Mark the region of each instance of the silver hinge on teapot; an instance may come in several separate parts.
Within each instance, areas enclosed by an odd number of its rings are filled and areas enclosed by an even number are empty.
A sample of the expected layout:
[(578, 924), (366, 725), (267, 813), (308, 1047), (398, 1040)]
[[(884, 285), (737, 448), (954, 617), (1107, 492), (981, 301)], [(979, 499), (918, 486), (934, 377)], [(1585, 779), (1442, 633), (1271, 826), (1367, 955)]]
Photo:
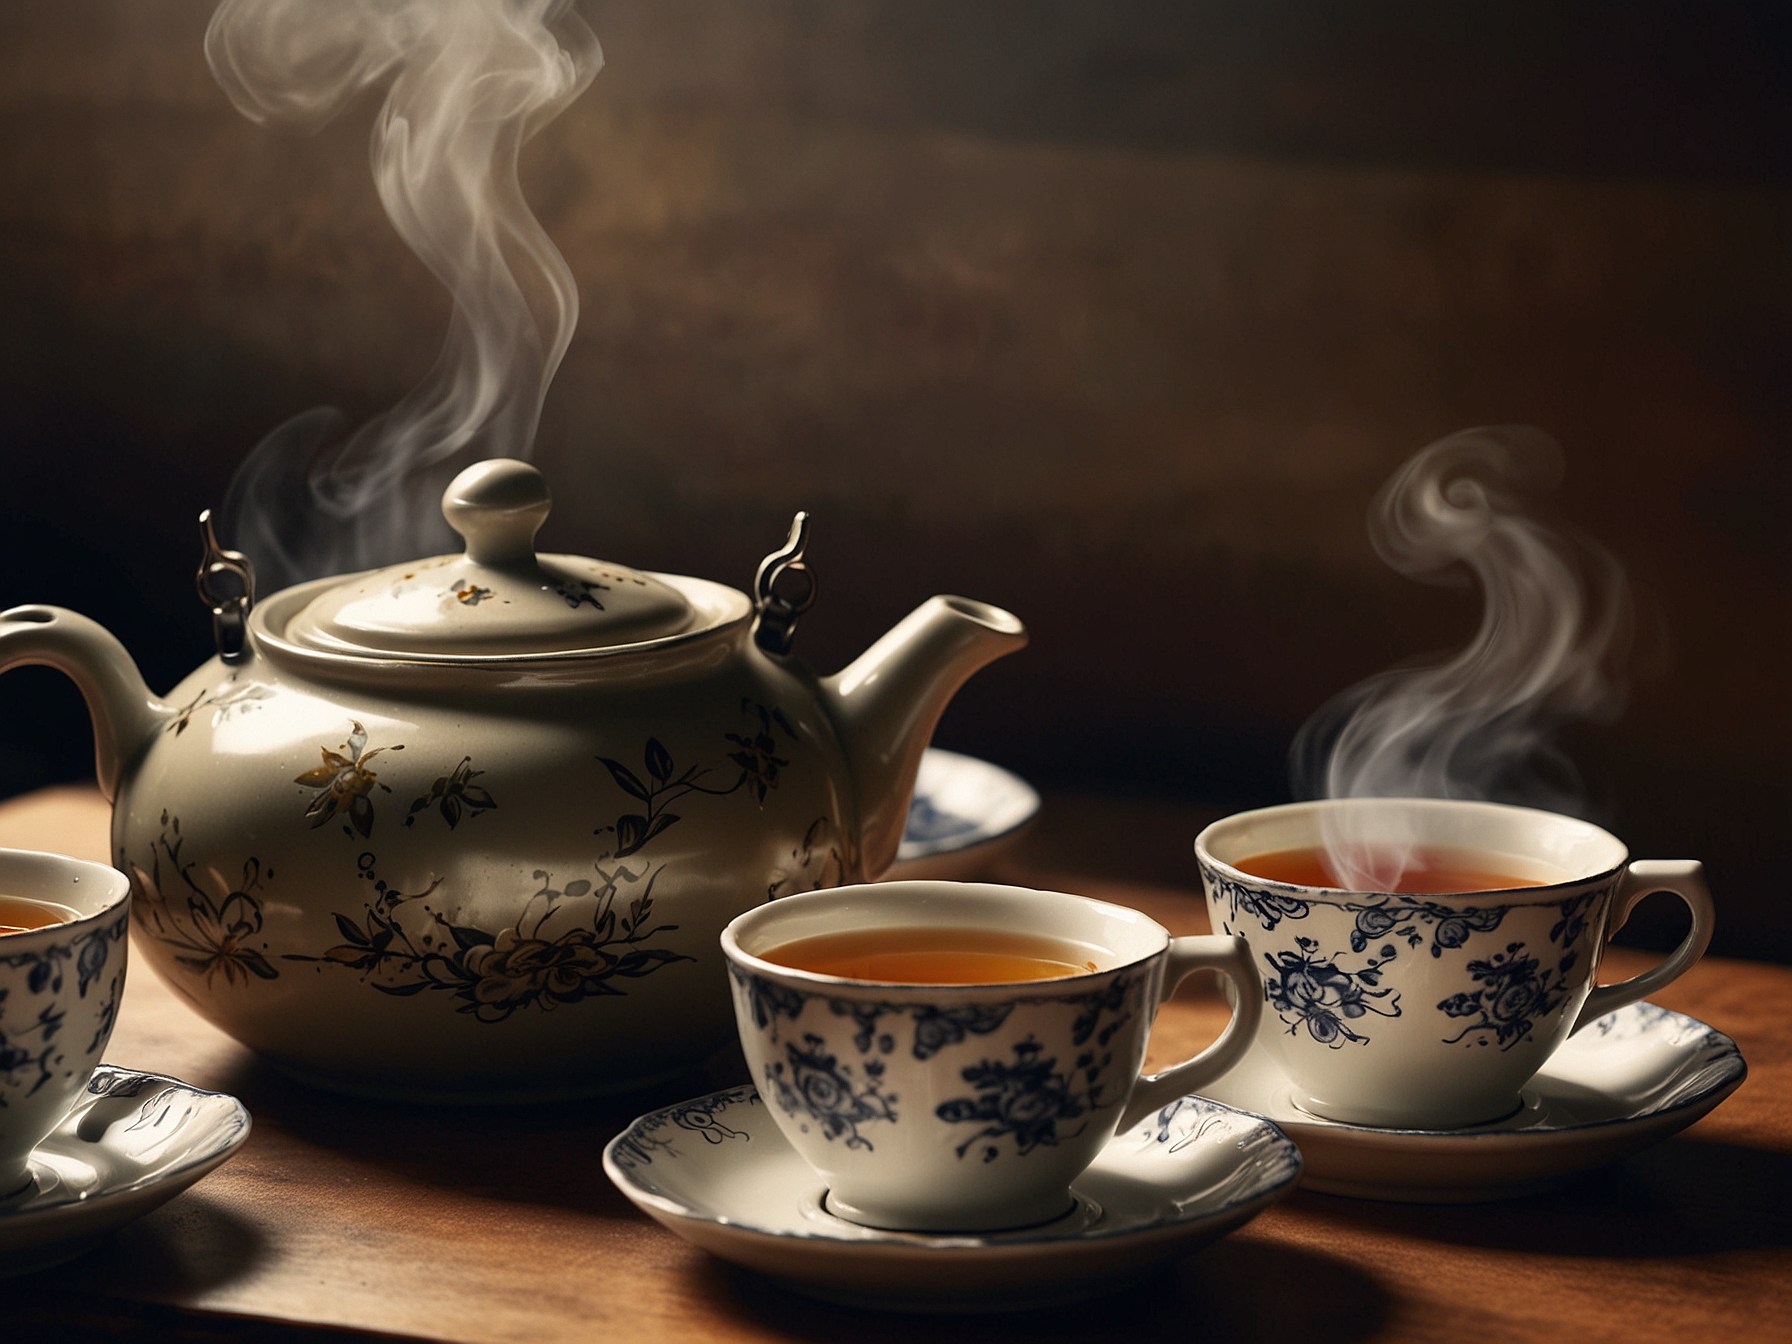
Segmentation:
[[(813, 606), (817, 593), (817, 580), (804, 561), (809, 532), (809, 516), (804, 510), (795, 513), (786, 544), (762, 559), (755, 577), (754, 598), (757, 615), (753, 635), (756, 645), (768, 654), (781, 657), (790, 654), (798, 618)], [(798, 574), (804, 584), (800, 596), (793, 598), (777, 591), (778, 582), (787, 573)]]
[[(215, 535), (211, 509), (205, 509), (199, 516), (203, 550), (202, 559), (196, 575), (196, 586), (201, 600), (211, 609), (215, 639), (220, 659), (227, 664), (239, 664), (249, 657), (246, 622), (254, 601), (254, 574), (252, 565), (246, 554), (222, 548)], [(219, 582), (226, 576), (235, 580), (234, 584)]]

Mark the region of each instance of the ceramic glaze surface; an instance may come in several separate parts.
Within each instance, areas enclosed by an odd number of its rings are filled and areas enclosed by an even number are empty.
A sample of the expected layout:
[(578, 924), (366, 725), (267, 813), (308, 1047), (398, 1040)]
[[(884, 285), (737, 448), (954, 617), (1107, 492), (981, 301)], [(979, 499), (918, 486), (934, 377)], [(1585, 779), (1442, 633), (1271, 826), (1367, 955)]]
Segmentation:
[[(904, 881), (798, 896), (736, 919), (725, 933), (738, 1027), (750, 1071), (790, 1143), (827, 1181), (833, 1211), (871, 1226), (935, 1230), (1020, 1227), (1056, 1219), (1068, 1206), (1070, 1185), (1117, 1129), (1222, 1072), (1249, 1045), (1257, 1014), (1257, 984), (1243, 943), (1231, 937), (1175, 938), (1138, 912), (1070, 895), (986, 884)], [(981, 985), (911, 985), (858, 981), (786, 967), (756, 955), (817, 929), (952, 928), (1038, 933), (1073, 947), (1101, 969), (1055, 979)], [(1139, 1076), (1158, 1002), (1196, 969), (1218, 970), (1239, 988), (1242, 1008), (1224, 1036), (1204, 1053), (1148, 1080)]]
[(810, 692), (790, 672), (741, 660), (714, 677), (697, 707), (660, 687), (603, 693), (469, 694), (439, 706), (362, 693), (352, 708), (256, 658), (236, 669), (210, 664), (169, 697), (181, 710), (162, 727), (113, 817), (116, 864), (133, 878), (144, 956), (217, 1024), (289, 1068), (365, 1091), (570, 1091), (657, 1074), (726, 1043), (730, 1021), (715, 940), (730, 917), (768, 897), (837, 883), (857, 874), (840, 751)]
[[(46, 606), (0, 612), (0, 669), (36, 661), (65, 670), (93, 710), (100, 787), (115, 800), (112, 853), (135, 890), (145, 957), (207, 1018), (297, 1076), (360, 1094), (475, 1102), (520, 1100), (624, 1089), (680, 1071), (725, 1043), (732, 1027), (718, 935), (732, 917), (771, 898), (874, 876), (894, 859), (921, 755), (945, 702), (978, 667), (1025, 644), (1024, 628), (1008, 613), (962, 598), (931, 598), (839, 674), (820, 678), (788, 651), (797, 610), (772, 590), (779, 567), (801, 569), (800, 531), (762, 566), (760, 600), (708, 581), (532, 552), (530, 541), (549, 505), (545, 487), (528, 464), (496, 461), (470, 468), (450, 486), (443, 510), (468, 540), (468, 554), (290, 587), (241, 618), (242, 639), (161, 698), (149, 693), (118, 641), (82, 616)], [(204, 575), (242, 560), (209, 550)]]
[(0, 850), (0, 889), (10, 895), (54, 903), (73, 911), (78, 918), (0, 937), (0, 1198), (9, 1197), (28, 1183), (30, 1150), (56, 1126), (80, 1095), (111, 1037), (124, 988), (128, 949), (130, 891), (120, 874), (100, 865), (31, 851)]
[(1708, 1113), (1745, 1081), (1748, 1069), (1733, 1039), (1697, 1020), (1644, 1001), (1619, 1009), (1569, 1037), (1523, 1088), (1519, 1110), (1492, 1125), (1452, 1130), (1400, 1130), (1357, 1126), (1323, 1119), (1300, 1108), (1287, 1076), (1259, 1049), (1206, 1089), (1214, 1099), (1273, 1119), (1300, 1146), (1305, 1162), (1303, 1184), (1324, 1193), (1410, 1203), (1463, 1203), (1516, 1198), (1550, 1188), (1568, 1177), (1624, 1158), (1677, 1133)]
[(29, 1189), (0, 1206), (0, 1278), (39, 1270), (78, 1255), (109, 1233), (179, 1194), (232, 1156), (250, 1133), (250, 1115), (234, 1097), (193, 1088), (173, 1078), (103, 1065), (96, 1070), (81, 1097), (31, 1155)]
[[(1622, 845), (1595, 827), (1553, 814), (1489, 804), (1432, 800), (1362, 799), (1268, 809), (1227, 819), (1205, 830), (1195, 844), (1213, 927), (1249, 941), (1262, 975), (1266, 1009), (1257, 1047), (1295, 1083), (1302, 1108), (1317, 1116), (1359, 1124), (1440, 1129), (1494, 1121), (1518, 1109), (1520, 1086), (1540, 1069), (1579, 1025), (1668, 982), (1698, 958), (1711, 934), (1711, 902), (1696, 862), (1630, 864)], [(1573, 860), (1569, 879), (1542, 886), (1444, 896), (1338, 891), (1254, 877), (1231, 865), (1246, 854), (1317, 843), (1324, 826), (1346, 816), (1392, 829), (1410, 827), (1421, 843), (1451, 843), (1486, 852)], [(1622, 985), (1593, 988), (1601, 950), (1636, 900), (1655, 890), (1675, 890), (1693, 910), (1693, 929), (1675, 955), (1657, 969)]]
[(935, 1235), (864, 1228), (827, 1212), (823, 1182), (788, 1144), (758, 1092), (746, 1086), (643, 1115), (613, 1140), (604, 1153), (605, 1171), (631, 1201), (670, 1230), (722, 1258), (769, 1275), (799, 1292), (834, 1302), (885, 1310), (984, 1312), (1035, 1309), (1068, 1302), (1143, 1279), (1192, 1249), (1227, 1233), (1293, 1189), (1301, 1169), (1300, 1155), (1275, 1124), (1199, 1097), (1177, 1098), (1111, 1139), (1073, 1186), (1074, 1207), (1062, 1220), (1020, 1232)]

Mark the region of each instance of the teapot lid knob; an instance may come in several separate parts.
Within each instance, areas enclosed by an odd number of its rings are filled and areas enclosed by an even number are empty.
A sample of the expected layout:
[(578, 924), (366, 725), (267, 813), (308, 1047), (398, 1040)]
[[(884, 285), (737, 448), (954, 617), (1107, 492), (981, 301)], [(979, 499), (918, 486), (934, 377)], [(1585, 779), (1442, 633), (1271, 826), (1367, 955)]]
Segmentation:
[(451, 527), (465, 539), (467, 558), (476, 563), (497, 566), (535, 561), (534, 537), (552, 509), (552, 495), (541, 472), (530, 463), (513, 458), (495, 458), (476, 463), (459, 473), (444, 492), (441, 511)]

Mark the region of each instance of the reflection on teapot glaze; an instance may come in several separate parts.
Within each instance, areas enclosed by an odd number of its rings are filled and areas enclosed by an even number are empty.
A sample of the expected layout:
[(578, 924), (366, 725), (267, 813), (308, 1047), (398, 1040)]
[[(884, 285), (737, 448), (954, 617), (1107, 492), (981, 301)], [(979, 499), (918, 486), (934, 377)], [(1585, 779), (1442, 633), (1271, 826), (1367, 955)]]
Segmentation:
[[(652, 888), (661, 870), (633, 872), (620, 865), (610, 871), (594, 864), (600, 883), (579, 879), (554, 889), (549, 872), (537, 869), (532, 876), (541, 883), (514, 925), (494, 934), (454, 921), (422, 902), (438, 890), (439, 881), (421, 893), (401, 893), (374, 875), (374, 855), (361, 856), (363, 876), (374, 882), (377, 895), (358, 922), (339, 912), (333, 916), (344, 941), (320, 955), (288, 954), (285, 960), (333, 964), (362, 972), (362, 982), (387, 995), (407, 996), (433, 990), (448, 992), (462, 1001), (457, 1010), (489, 1023), (502, 1022), (520, 1009), (533, 1006), (545, 1011), (593, 997), (623, 995), (615, 981), (645, 977), (665, 964), (693, 959), (670, 949), (641, 946), (656, 935), (677, 930), (674, 924), (653, 924)], [(615, 905), (625, 890), (634, 892), (620, 912)]]
[(791, 865), (778, 871), (767, 886), (767, 898), (772, 899), (802, 891), (817, 890), (837, 886), (846, 880), (846, 873), (854, 867), (839, 828), (831, 817), (825, 815), (815, 819), (807, 829), (800, 843), (790, 850)]
[[(317, 790), (304, 815), (316, 829), (342, 813), (346, 813), (353, 828), (364, 839), (370, 837), (374, 822), (371, 792), (377, 781), (377, 774), (366, 768), (368, 762), (386, 750), (403, 751), (403, 745), (367, 749), (368, 734), (359, 720), (351, 720), (351, 734), (338, 750), (320, 748), (323, 763), (294, 778), (293, 782)], [(389, 785), (379, 784), (381, 791), (391, 792)]]
[[(183, 861), (179, 819), (164, 811), (161, 817), (162, 832), (152, 846), (147, 871), (133, 860), (119, 864), (131, 879), (134, 895), (133, 906), (145, 932), (173, 949), (175, 961), (203, 977), (208, 987), (221, 972), (227, 984), (278, 979), (278, 970), (267, 960), (265, 939), (258, 948), (250, 944), (262, 932), (263, 916), (259, 893), (264, 879), (272, 880), (273, 872), (252, 855), (243, 862), (240, 887), (214, 895), (194, 880), (195, 861)], [(213, 868), (208, 871), (220, 887), (226, 885)]]
[(274, 691), (262, 684), (238, 684), (234, 673), (220, 686), (200, 690), (184, 705), (179, 707), (162, 730), (177, 737), (185, 732), (195, 714), (206, 708), (213, 709), (212, 724), (214, 728), (237, 712), (260, 708), (259, 703), (271, 697)]

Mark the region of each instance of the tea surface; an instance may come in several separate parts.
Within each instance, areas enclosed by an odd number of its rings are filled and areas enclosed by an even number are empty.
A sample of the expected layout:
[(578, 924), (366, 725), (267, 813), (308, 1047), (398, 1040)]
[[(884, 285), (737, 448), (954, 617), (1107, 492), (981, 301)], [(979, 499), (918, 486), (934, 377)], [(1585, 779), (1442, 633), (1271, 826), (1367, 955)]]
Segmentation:
[(0, 894), (0, 936), (30, 931), (72, 921), (78, 917), (77, 912), (61, 905), (8, 895)]
[(865, 981), (926, 985), (963, 985), (1026, 982), (1086, 974), (1101, 969), (1079, 945), (1043, 936), (1006, 930), (940, 927), (900, 927), (850, 930), (794, 940), (758, 954), (765, 960), (795, 969)]
[[(1547, 885), (1545, 880), (1512, 873), (1510, 861), (1500, 855), (1481, 851), (1432, 846), (1417, 846), (1405, 855), (1405, 866), (1396, 882), (1375, 888), (1399, 894), (1460, 894)], [(1234, 862), (1232, 866), (1259, 878), (1307, 886), (1345, 890), (1354, 889), (1336, 871), (1323, 845), (1266, 852)], [(1378, 854), (1371, 850), (1359, 862), (1362, 868), (1376, 872), (1392, 872), (1400, 866), (1396, 853)]]

